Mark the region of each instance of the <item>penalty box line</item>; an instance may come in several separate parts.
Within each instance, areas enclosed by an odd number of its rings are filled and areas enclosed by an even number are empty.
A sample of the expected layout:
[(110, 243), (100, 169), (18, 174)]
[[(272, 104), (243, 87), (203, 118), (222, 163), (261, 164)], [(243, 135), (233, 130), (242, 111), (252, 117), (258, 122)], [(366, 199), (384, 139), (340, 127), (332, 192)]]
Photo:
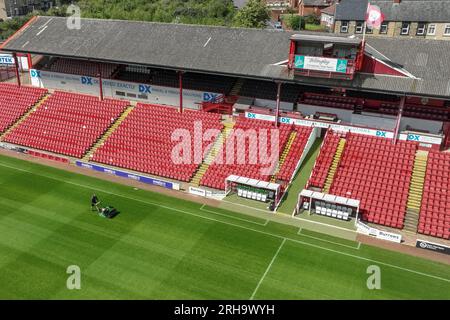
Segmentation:
[(128, 196), (118, 194), (95, 187), (84, 185), (61, 179), (44, 175), (30, 171), (6, 165), (0, 162), (0, 166), (2, 166), (50, 179), (73, 185), (80, 187), (103, 192), (109, 194), (128, 199), (147, 204), (156, 206), (177, 212), (183, 213), (200, 218), (224, 224), (247, 230), (274, 237), (276, 238), (289, 240), (293, 242), (312, 247), (322, 250), (342, 255), (360, 260), (378, 264), (404, 271), (450, 283), (450, 279), (448, 279), (399, 266), (388, 263), (340, 251), (329, 248), (323, 247), (319, 245), (306, 242), (299, 240), (281, 236), (276, 234), (243, 226), (236, 224), (215, 219), (216, 218), (207, 217), (190, 212), (169, 207), (161, 204), (130, 197)]

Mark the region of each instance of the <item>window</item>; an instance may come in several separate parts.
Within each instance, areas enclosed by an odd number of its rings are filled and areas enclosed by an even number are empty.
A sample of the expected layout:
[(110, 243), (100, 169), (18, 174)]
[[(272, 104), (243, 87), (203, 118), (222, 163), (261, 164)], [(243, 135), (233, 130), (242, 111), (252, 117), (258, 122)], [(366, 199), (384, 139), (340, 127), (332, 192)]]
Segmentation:
[(350, 21), (342, 21), (340, 31), (342, 33), (346, 33), (348, 32), (349, 22)]
[(369, 34), (373, 34), (373, 28), (368, 26), (366, 26), (366, 33)]
[(408, 22), (403, 22), (402, 25), (400, 34), (403, 35), (409, 35), (410, 25), (410, 23)]
[(419, 22), (417, 28), (416, 35), (420, 36), (421, 35), (425, 35), (426, 28), (426, 24), (423, 22)]
[(427, 34), (430, 35), (435, 35), (436, 31), (436, 25), (434, 24), (430, 24), (428, 27), (428, 29)]
[(388, 30), (388, 24), (387, 22), (383, 22), (380, 27), (380, 29), (379, 33), (382, 34), (387, 34)]
[(361, 21), (357, 21), (356, 24), (355, 33), (359, 34), (363, 33), (364, 24), (365, 23)]
[(444, 32), (444, 36), (450, 36), (450, 24), (447, 24), (445, 27)]

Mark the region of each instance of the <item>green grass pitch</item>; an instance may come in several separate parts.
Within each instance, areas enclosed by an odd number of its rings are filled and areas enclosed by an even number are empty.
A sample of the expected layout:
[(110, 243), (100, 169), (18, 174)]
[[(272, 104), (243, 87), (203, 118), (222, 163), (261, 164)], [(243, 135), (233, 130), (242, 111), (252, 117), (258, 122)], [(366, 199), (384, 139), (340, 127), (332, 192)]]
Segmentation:
[[(19, 160), (0, 156), (0, 299), (251, 299), (450, 299), (450, 266), (364, 245), (358, 247), (357, 243), (303, 230), (300, 235), (295, 227), (271, 222), (237, 213), (209, 207), (142, 190)], [(122, 214), (111, 220), (102, 218), (90, 211), (89, 198), (95, 191), (104, 204), (113, 204)], [(68, 290), (65, 284), (69, 275), (65, 272), (70, 264), (81, 267), (81, 290)], [(370, 264), (381, 267), (381, 290), (367, 290), (367, 268)]]

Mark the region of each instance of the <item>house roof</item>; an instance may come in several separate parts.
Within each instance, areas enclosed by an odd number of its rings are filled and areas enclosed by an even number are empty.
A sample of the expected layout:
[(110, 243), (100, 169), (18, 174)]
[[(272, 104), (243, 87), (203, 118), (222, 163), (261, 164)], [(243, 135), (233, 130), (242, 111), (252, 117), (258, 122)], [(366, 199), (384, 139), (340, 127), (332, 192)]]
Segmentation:
[(244, 7), (248, 1), (249, 0), (233, 0), (233, 3), (235, 7), (240, 8)]
[[(277, 80), (292, 83), (326, 86), (336, 86), (376, 92), (399, 94), (403, 93), (450, 98), (450, 54), (450, 41), (411, 39), (367, 38), (366, 54), (373, 56), (387, 64), (413, 75), (409, 77), (398, 77), (357, 73), (354, 79), (347, 81), (306, 77), (296, 77), (285, 65), (288, 58), (290, 38), (297, 33), (272, 30), (250, 29), (113, 20), (81, 19), (81, 29), (75, 30), (67, 28), (67, 19), (60, 17), (38, 17), (5, 43), (3, 50), (8, 51), (74, 58), (117, 63), (142, 65), (146, 66), (273, 81)], [(326, 35), (330, 34), (301, 32), (301, 34)]]
[(331, 5), (330, 1), (326, 0), (303, 0), (305, 6), (322, 7), (330, 6)]
[[(400, 21), (433, 22), (450, 22), (450, 0), (403, 0), (399, 3), (396, 3), (392, 0), (370, 0), (371, 5), (375, 5), (379, 7), (385, 16), (385, 21)], [(335, 16), (336, 20), (364, 20), (368, 4), (368, 0), (341, 0), (341, 2), (336, 5), (336, 12)]]
[(336, 5), (337, 4), (334, 4), (330, 6), (323, 9), (321, 9), (321, 13), (324, 14), (330, 15), (333, 16), (335, 15)]

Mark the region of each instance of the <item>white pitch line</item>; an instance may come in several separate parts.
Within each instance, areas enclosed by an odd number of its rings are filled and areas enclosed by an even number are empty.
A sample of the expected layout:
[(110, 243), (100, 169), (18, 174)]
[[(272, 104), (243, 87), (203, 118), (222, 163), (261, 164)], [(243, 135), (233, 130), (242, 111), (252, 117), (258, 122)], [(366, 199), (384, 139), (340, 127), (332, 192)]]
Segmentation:
[(360, 244), (360, 242), (358, 242), (358, 246), (356, 247), (348, 245), (343, 244), (329, 240), (304, 234), (305, 233), (301, 233), (302, 229), (303, 228), (299, 228), (297, 234), (303, 237), (307, 237), (313, 239), (325, 242), (330, 243), (341, 246), (357, 250), (359, 250)]
[(267, 220), (266, 219), (264, 223), (261, 223), (242, 218), (236, 217), (230, 215), (224, 214), (214, 211), (206, 209), (204, 209), (205, 205), (204, 203), (200, 208), (200, 210), (206, 212), (229, 218), (231, 218), (237, 220), (254, 224), (261, 226), (265, 226), (267, 225), (269, 221)]
[(320, 222), (307, 219), (306, 219), (292, 215), (292, 218), (303, 221), (315, 224), (322, 225), (328, 227), (329, 227), (337, 229), (354, 233), (358, 232), (355, 230), (345, 228), (333, 225)]
[(271, 213), (270, 211), (257, 208), (242, 204), (233, 202), (226, 200), (220, 200), (223, 202), (228, 203), (234, 205), (236, 205), (248, 208), (248, 209), (260, 211), (266, 213), (266, 214)]
[(250, 298), (250, 300), (253, 300), (255, 295), (258, 290), (260, 286), (264, 280), (271, 267), (278, 255), (287, 239), (288, 238), (284, 238), (282, 242), (274, 255), (272, 259), (258, 283)]
[(236, 227), (281, 239), (286, 239), (301, 244), (327, 251), (361, 260), (386, 266), (396, 269), (432, 278), (450, 283), (450, 279), (440, 277), (424, 273), (414, 270), (394, 265), (388, 263), (367, 258), (343, 252), (299, 240), (281, 236), (276, 234), (243, 226), (228, 222), (223, 221), (208, 217), (203, 216), (190, 212), (173, 208), (156, 203), (118, 194), (98, 188), (86, 185), (84, 185), (44, 175), (0, 163), (0, 166), (2, 166), (33, 174), (42, 177), (85, 188), (100, 191), (109, 194), (139, 202), (164, 208), (177, 212), (179, 212), (200, 218)]

